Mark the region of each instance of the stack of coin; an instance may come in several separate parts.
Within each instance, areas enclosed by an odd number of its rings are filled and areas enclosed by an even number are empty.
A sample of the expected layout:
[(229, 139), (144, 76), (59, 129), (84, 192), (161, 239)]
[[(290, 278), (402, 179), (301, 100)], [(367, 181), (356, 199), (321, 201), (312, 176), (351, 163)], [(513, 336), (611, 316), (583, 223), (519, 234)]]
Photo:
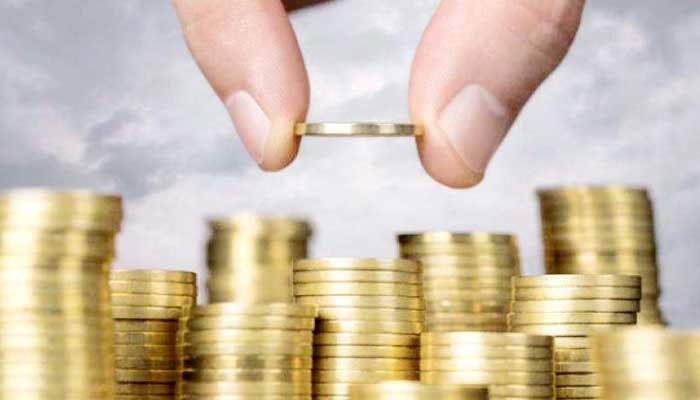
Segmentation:
[(273, 400), (280, 399), (311, 400), (312, 339), (316, 312), (316, 307), (287, 303), (247, 304), (241, 303), (217, 303), (197, 307), (193, 310), (186, 339), (187, 366), (192, 370), (185, 373), (184, 391), (187, 399), (246, 399)]
[(554, 394), (553, 351), (552, 337), (519, 333), (487, 332), (429, 332), (421, 334), (421, 354), (420, 367), (421, 381), (430, 384), (467, 384), (488, 385), (490, 399), (552, 399)]
[(635, 324), (641, 295), (641, 278), (637, 276), (615, 275), (554, 275), (519, 277), (513, 278), (511, 313), (509, 317), (509, 326), (512, 331), (555, 336), (555, 362), (557, 399), (584, 398), (595, 399), (601, 397), (601, 388), (591, 358), (589, 334), (595, 331), (613, 329)]
[(603, 332), (592, 335), (593, 354), (597, 369), (600, 373), (599, 383), (602, 388), (604, 400), (680, 400), (700, 398), (698, 387), (699, 379), (697, 367), (698, 334), (673, 332), (665, 329), (649, 327), (635, 327), (608, 332)]
[(304, 221), (295, 219), (266, 217), (249, 214), (240, 214), (231, 217), (219, 218), (209, 221), (212, 234), (207, 244), (207, 261), (210, 275), (207, 283), (209, 302), (241, 302), (252, 303), (289, 302), (293, 301), (293, 291), (291, 285), (291, 271), (293, 260), (307, 257), (307, 247), (311, 234), (311, 227)]
[(519, 263), (518, 250), (514, 236), (506, 234), (474, 233), (429, 232), (420, 234), (403, 234), (398, 236), (401, 257), (416, 260), (422, 264), (423, 284), (426, 306), (426, 331), (507, 331), (506, 317), (510, 298), (511, 277), (519, 274)]
[(191, 309), (196, 303), (196, 276), (193, 272), (161, 270), (112, 270), (109, 283), (111, 291), (110, 297), (115, 327), (114, 340), (115, 346), (116, 386), (117, 400), (126, 400), (151, 396), (181, 397), (180, 388), (184, 365), (184, 345), (185, 325)]
[(114, 388), (112, 325), (109, 304), (108, 276), (114, 254), (114, 237), (120, 229), (122, 213), (120, 197), (77, 192), (50, 192), (39, 190), (19, 190), (0, 194), (0, 349), (0, 399), (112, 399)]
[(353, 400), (489, 400), (488, 391), (485, 386), (457, 385), (429, 385), (414, 381), (386, 381), (374, 384), (361, 384), (353, 385), (350, 390), (350, 399)]
[(312, 260), (300, 260), (294, 264), (294, 287), (296, 298), (299, 303), (319, 306), (319, 314), (314, 337), (314, 395), (321, 399), (331, 395), (335, 399), (347, 399), (350, 385), (354, 383), (375, 383), (382, 380), (406, 379), (418, 380), (419, 335), (423, 326), (423, 305), (418, 264), (409, 260), (385, 259), (328, 258)]
[(658, 305), (659, 291), (652, 204), (646, 189), (614, 186), (573, 186), (538, 191), (540, 206), (547, 273), (582, 274), (619, 274), (638, 275), (642, 277), (642, 297), (638, 324), (664, 324)]

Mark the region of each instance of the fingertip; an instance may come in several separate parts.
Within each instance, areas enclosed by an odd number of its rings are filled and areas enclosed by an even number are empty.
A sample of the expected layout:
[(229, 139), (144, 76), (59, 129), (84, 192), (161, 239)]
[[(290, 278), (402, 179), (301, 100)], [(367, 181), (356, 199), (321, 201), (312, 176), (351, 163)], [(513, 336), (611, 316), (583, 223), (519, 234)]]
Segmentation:
[(272, 124), (269, 136), (264, 148), (262, 159), (258, 164), (261, 169), (265, 171), (278, 171), (288, 166), (295, 159), (298, 152), (301, 137), (294, 134), (294, 122), (286, 121), (275, 123)]
[(416, 139), (419, 156), (422, 164), (427, 173), (435, 180), (449, 187), (459, 189), (468, 188), (476, 185), (482, 181), (484, 176), (484, 172), (477, 172), (466, 166), (457, 154), (443, 133), (436, 126), (426, 128), (426, 133)]

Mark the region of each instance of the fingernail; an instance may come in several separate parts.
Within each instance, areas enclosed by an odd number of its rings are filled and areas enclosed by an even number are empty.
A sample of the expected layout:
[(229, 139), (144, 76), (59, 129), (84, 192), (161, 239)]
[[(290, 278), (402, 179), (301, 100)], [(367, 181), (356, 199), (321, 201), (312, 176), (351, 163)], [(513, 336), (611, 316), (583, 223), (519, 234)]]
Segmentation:
[(252, 96), (247, 91), (237, 91), (227, 99), (226, 104), (236, 130), (248, 151), (255, 161), (259, 164), (264, 160), (265, 147), (270, 131), (270, 120), (262, 109)]
[(465, 87), (450, 101), (440, 114), (437, 121), (438, 126), (445, 133), (453, 148), (467, 167), (478, 173), (483, 173), (489, 161), (495, 152), (509, 128), (510, 121), (507, 109), (495, 95), (479, 85), (473, 84)]

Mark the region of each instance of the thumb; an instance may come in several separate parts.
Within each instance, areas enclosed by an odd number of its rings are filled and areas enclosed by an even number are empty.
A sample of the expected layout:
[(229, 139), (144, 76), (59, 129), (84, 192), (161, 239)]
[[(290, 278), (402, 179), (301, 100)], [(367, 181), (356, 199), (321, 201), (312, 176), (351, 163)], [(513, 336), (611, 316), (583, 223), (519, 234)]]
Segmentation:
[(298, 151), (298, 140), (293, 133), (294, 122), (305, 119), (309, 101), (309, 83), (302, 57), (293, 31), (282, 3), (278, 0), (233, 1), (228, 0), (174, 0), (189, 48), (212, 87), (227, 107), (236, 129), (249, 153), (264, 170), (279, 170), (292, 161)]
[(537, 88), (562, 60), (573, 40), (579, 24), (584, 0), (489, 0), (443, 0), (428, 26), (417, 51), (412, 70), (409, 95), (412, 120), (426, 127), (426, 134), (418, 139), (418, 147), (423, 165), (436, 180), (453, 187), (467, 187), (478, 183), (482, 178), (489, 161), (523, 106)]

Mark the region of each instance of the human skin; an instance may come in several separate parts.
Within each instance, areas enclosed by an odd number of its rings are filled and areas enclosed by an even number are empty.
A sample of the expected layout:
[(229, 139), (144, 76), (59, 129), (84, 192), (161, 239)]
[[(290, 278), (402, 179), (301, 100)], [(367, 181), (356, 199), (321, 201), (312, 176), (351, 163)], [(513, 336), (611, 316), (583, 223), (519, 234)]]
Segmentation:
[[(420, 159), (427, 172), (436, 180), (451, 187), (462, 188), (473, 186), (483, 179), (488, 163), (528, 99), (561, 62), (573, 41), (580, 22), (584, 0), (442, 0), (428, 25), (418, 46), (412, 67), (409, 85), (409, 105), (412, 122), (425, 127), (425, 134), (416, 139)], [(173, 0), (190, 50), (215, 92), (226, 106), (238, 133), (247, 150), (262, 169), (271, 171), (285, 168), (296, 156), (300, 141), (293, 133), (294, 124), (305, 119), (309, 103), (309, 81), (298, 43), (281, 0)], [(318, 0), (289, 0), (286, 5), (292, 9)]]

